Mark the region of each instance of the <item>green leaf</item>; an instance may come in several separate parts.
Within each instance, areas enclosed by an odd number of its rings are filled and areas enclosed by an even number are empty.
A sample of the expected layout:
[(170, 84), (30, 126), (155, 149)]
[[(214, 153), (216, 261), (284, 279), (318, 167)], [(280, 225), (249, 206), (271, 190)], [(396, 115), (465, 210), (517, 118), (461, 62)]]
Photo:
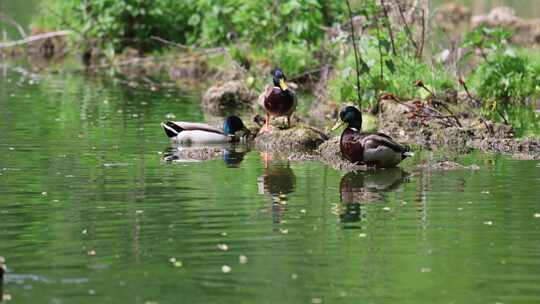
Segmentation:
[(381, 45), (386, 51), (388, 53), (390, 52), (391, 44), (388, 40), (384, 39), (380, 39), (379, 41), (379, 45)]
[(396, 69), (395, 70), (395, 65), (393, 61), (394, 60), (388, 59), (384, 61), (386, 66), (393, 75), (394, 73)]

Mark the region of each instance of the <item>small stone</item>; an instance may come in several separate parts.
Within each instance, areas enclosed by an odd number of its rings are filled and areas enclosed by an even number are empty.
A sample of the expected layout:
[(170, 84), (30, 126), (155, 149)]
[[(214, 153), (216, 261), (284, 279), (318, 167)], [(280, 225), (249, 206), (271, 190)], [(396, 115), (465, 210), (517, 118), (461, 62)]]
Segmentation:
[(219, 249), (223, 251), (227, 251), (228, 249), (228, 245), (226, 244), (219, 244), (217, 245), (218, 249)]
[(243, 255), (241, 255), (240, 254), (239, 259), (240, 264), (245, 264), (249, 261), (248, 260), (247, 256)]
[(222, 272), (225, 273), (230, 273), (232, 269), (231, 267), (227, 265), (223, 265), (222, 268)]

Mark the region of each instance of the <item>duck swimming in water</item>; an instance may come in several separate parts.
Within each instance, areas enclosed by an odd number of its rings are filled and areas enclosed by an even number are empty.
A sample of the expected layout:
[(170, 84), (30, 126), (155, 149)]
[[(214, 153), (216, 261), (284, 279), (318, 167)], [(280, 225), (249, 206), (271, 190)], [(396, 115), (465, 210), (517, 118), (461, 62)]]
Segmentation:
[(216, 143), (237, 142), (248, 139), (251, 134), (239, 117), (233, 115), (225, 118), (223, 126), (223, 130), (203, 123), (184, 122), (174, 121), (168, 121), (161, 123), (161, 125), (167, 136), (172, 140), (176, 142), (189, 143)]
[(335, 130), (345, 122), (347, 125), (340, 138), (340, 149), (343, 157), (353, 163), (360, 164), (382, 168), (394, 167), (407, 157), (414, 155), (408, 147), (395, 142), (390, 136), (382, 133), (369, 133), (361, 132), (362, 122), (362, 114), (357, 108), (350, 106), (346, 106), (340, 113), (340, 121), (331, 129)]
[(286, 78), (283, 72), (279, 67), (273, 73), (273, 85), (267, 86), (264, 92), (259, 97), (259, 103), (266, 113), (266, 122), (260, 132), (264, 132), (269, 131), (269, 125), (271, 117), (287, 116), (288, 129), (290, 126), (290, 119), (292, 114), (296, 108), (297, 102), (295, 93), (289, 87), (286, 82)]

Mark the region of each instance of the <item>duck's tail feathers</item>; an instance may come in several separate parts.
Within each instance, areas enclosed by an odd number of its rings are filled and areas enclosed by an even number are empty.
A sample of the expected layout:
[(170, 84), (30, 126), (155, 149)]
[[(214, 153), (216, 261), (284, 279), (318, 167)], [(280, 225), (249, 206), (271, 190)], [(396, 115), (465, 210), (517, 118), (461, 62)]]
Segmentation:
[(403, 156), (407, 157), (411, 157), (414, 156), (414, 152), (410, 151), (407, 151), (403, 153)]
[(179, 133), (183, 131), (184, 129), (175, 123), (171, 121), (168, 121), (161, 123), (161, 125), (164, 130), (166, 134), (169, 138), (176, 137)]
[(412, 151), (411, 150), (409, 146), (406, 146), (405, 150), (406, 151), (402, 152), (402, 156), (403, 158), (410, 157), (414, 156), (414, 152)]

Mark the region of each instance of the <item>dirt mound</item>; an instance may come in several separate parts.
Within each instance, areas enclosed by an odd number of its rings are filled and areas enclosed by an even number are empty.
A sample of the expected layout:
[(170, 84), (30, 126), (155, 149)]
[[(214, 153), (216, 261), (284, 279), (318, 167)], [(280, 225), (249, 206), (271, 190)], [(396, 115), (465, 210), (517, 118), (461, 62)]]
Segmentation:
[(228, 81), (221, 84), (214, 85), (207, 90), (203, 96), (202, 101), (202, 105), (205, 110), (206, 111), (214, 115), (222, 115), (228, 110), (234, 109), (234, 110), (250, 108), (252, 106), (252, 102), (256, 97), (251, 94), (242, 81), (235, 80), (233, 81)]
[(328, 139), (327, 135), (323, 133), (323, 132), (312, 127), (300, 125), (302, 126), (296, 126), (289, 129), (282, 130), (273, 128), (269, 131), (258, 135), (255, 139), (256, 147), (260, 150), (272, 152), (273, 151), (287, 151), (296, 150), (303, 151), (316, 149), (321, 144)]

